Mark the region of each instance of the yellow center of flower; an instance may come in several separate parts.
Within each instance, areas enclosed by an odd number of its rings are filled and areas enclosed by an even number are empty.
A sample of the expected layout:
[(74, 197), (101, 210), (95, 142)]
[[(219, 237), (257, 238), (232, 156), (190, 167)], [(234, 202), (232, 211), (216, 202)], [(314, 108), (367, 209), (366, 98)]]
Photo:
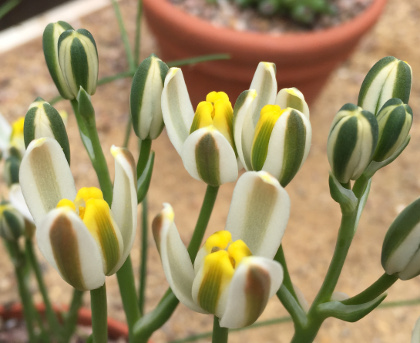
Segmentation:
[(19, 150), (22, 151), (24, 150), (24, 137), (23, 133), (24, 129), (24, 117), (21, 117), (12, 124), (12, 132), (10, 138), (10, 146), (14, 147)]
[(277, 121), (280, 117), (285, 111), (281, 109), (279, 105), (267, 105), (262, 108), (258, 122), (256, 126), (252, 147), (251, 157), (252, 159), (252, 166), (253, 170), (260, 170), (262, 169), (267, 156), (268, 148), (268, 144), (274, 127)]
[(250, 250), (242, 240), (232, 241), (231, 235), (229, 231), (224, 230), (215, 233), (208, 238), (204, 246), (208, 254), (204, 259), (203, 272), (202, 280), (198, 294), (198, 302), (201, 307), (210, 313), (217, 314), (217, 308), (218, 302), (223, 293), (227, 288), (233, 276), (236, 269), (244, 258), (252, 255)]
[(210, 126), (214, 126), (230, 143), (234, 148), (233, 137), (233, 111), (231, 103), (226, 93), (213, 91), (208, 94), (205, 101), (200, 102), (197, 107), (193, 121), (189, 132), (192, 133), (198, 129)]
[(100, 245), (102, 249), (106, 266), (106, 274), (111, 271), (118, 261), (120, 254), (120, 245), (116, 232), (116, 226), (111, 214), (109, 206), (103, 198), (103, 195), (101, 190), (95, 187), (85, 188), (79, 190), (74, 201), (67, 199), (61, 199), (57, 205), (57, 208), (66, 207), (77, 213), (91, 234), (97, 241)]

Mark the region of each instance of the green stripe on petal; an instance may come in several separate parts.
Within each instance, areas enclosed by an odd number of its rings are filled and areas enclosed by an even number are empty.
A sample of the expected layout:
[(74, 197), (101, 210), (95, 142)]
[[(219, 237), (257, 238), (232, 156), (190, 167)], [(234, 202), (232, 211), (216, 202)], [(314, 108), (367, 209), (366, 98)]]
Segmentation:
[(56, 140), (49, 138), (40, 138), (30, 143), (21, 163), (19, 179), (24, 197), (36, 224), (51, 210), (55, 208), (58, 202), (64, 198), (73, 200), (76, 196), (76, 191), (73, 178), (68, 163), (61, 147)]
[(232, 147), (225, 137), (212, 126), (210, 126), (194, 131), (185, 142), (183, 147), (181, 156), (185, 167), (192, 177), (198, 180), (201, 180), (212, 186), (218, 186), (224, 183), (235, 181), (238, 175), (238, 167), (235, 153)]
[(37, 227), (36, 236), (38, 246), (45, 259), (58, 271), (65, 281), (77, 289), (82, 290), (88, 290), (95, 289), (103, 285), (105, 281), (103, 262), (98, 245), (76, 213), (72, 211), (69, 207), (64, 207), (55, 209), (48, 213)]
[(179, 154), (181, 155), (182, 147), (189, 134), (191, 126), (194, 116), (194, 112), (183, 76), (181, 69), (177, 68), (170, 68), (167, 74), (162, 94), (162, 110), (163, 118), (169, 139)]
[(241, 328), (250, 325), (255, 322), (264, 310), (269, 298), (275, 294), (280, 287), (283, 279), (283, 269), (279, 263), (265, 258), (252, 256), (245, 258), (236, 271), (234, 276), (230, 284), (227, 300), (226, 309), (221, 317), (220, 326), (230, 328)]
[(260, 172), (246, 172), (239, 179), (235, 187), (229, 212), (226, 224), (226, 230), (231, 232), (233, 241), (240, 239), (244, 241), (251, 251), (253, 255), (262, 256), (270, 258), (274, 257), (280, 245), (288, 221), (290, 209), (290, 200), (288, 194), (275, 178), (266, 172), (262, 171)]

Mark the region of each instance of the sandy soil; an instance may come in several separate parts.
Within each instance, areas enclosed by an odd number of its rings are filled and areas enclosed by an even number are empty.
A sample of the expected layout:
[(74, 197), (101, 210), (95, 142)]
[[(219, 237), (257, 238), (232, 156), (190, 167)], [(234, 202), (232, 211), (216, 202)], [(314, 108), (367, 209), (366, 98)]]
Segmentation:
[[(283, 243), (293, 281), (311, 302), (320, 286), (333, 251), (340, 218), (337, 204), (330, 199), (328, 187), (328, 164), (326, 156), (326, 142), (330, 123), (335, 113), (344, 103), (357, 101), (358, 90), (365, 74), (378, 59), (388, 55), (393, 55), (410, 63), (413, 69), (414, 80), (410, 104), (415, 116), (410, 145), (398, 160), (378, 173), (373, 182), (371, 194), (337, 288), (351, 295), (363, 290), (383, 273), (380, 263), (381, 246), (386, 230), (398, 212), (420, 195), (420, 183), (417, 169), (420, 162), (420, 127), (417, 122), (417, 115), (420, 111), (420, 82), (415, 78), (420, 76), (420, 36), (417, 22), (420, 17), (420, 2), (390, 0), (381, 21), (362, 42), (355, 54), (333, 74), (321, 95), (311, 109), (313, 133), (312, 148), (308, 159), (297, 176), (287, 188), (292, 200), (291, 217)], [(150, 196), (150, 212), (153, 216), (159, 211), (163, 202), (170, 202), (175, 210), (177, 225), (186, 243), (191, 236), (205, 190), (204, 184), (191, 179), (182, 166), (182, 162), (164, 133), (152, 146), (157, 155)], [(51, 100), (57, 93), (43, 61), (41, 40), (39, 39), (0, 56), (0, 110), (6, 118), (13, 120), (25, 114), (28, 106), (38, 96)], [(412, 328), (420, 313), (420, 306), (379, 309), (361, 321), (353, 324), (330, 320), (326, 321), (317, 338), (317, 343), (340, 342), (344, 343), (359, 342), (388, 343), (395, 342), (409, 342)], [(97, 93), (93, 98), (100, 137), (112, 172), (112, 158), (108, 152), (111, 144), (122, 144), (125, 124), (128, 117), (128, 100), (130, 81), (125, 79), (98, 88)], [(111, 6), (95, 14), (72, 23), (74, 27), (85, 27), (95, 36), (100, 56), (100, 78), (126, 70), (127, 64), (117, 24)], [(211, 328), (212, 317), (193, 313), (181, 304), (168, 324), (152, 336), (155, 342), (165, 342)], [(72, 167), (78, 187), (97, 184), (96, 178), (81, 144), (74, 118), (70, 116), (68, 128), (72, 151)], [(289, 323), (231, 334), (231, 342), (254, 342), (281, 343), (289, 342), (294, 329)], [(147, 283), (147, 310), (151, 310), (167, 287), (154, 243), (149, 236), (149, 264)], [(18, 300), (12, 268), (1, 245), (0, 250), (0, 304)], [(222, 186), (208, 230), (208, 234), (223, 228), (234, 184)], [(57, 304), (67, 304), (71, 289), (41, 258), (51, 296)], [(405, 282), (397, 282), (389, 292), (388, 301), (393, 301), (420, 298), (420, 278)], [(107, 281), (109, 309), (110, 316), (124, 320), (115, 277), (109, 277)], [(129, 35), (133, 41), (135, 0), (120, 0)], [(274, 297), (263, 314), (262, 319), (284, 316), (286, 312)], [(143, 58), (156, 50), (153, 39), (145, 26), (142, 31), (143, 40), (142, 53)], [(138, 238), (132, 252), (136, 276), (140, 251)], [(67, 103), (61, 102), (55, 107), (70, 110)], [(135, 141), (132, 137), (130, 144), (132, 151), (136, 151)]]

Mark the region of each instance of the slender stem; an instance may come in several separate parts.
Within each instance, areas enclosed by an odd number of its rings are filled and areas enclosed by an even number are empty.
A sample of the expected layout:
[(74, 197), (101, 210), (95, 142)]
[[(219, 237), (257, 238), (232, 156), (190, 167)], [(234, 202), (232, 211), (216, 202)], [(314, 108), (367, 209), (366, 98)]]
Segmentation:
[(33, 249), (33, 243), (31, 239), (25, 239), (25, 249), (27, 253), (28, 258), (34, 272), (38, 285), (40, 291), (45, 305), (46, 315), (49, 327), (49, 328), (55, 335), (57, 339), (60, 337), (60, 329), (61, 327), (57, 317), (52, 307), (40, 268), (39, 264)]
[(146, 140), (139, 140), (140, 148), (139, 157), (137, 165), (137, 178), (138, 180), (143, 173), (145, 169), (150, 155), (151, 149), (152, 140), (148, 139), (144, 139)]
[(134, 76), (135, 72), (136, 71), (124, 71), (110, 76), (104, 77), (99, 80), (97, 84), (99, 85), (103, 85), (114, 81), (117, 80), (125, 78), (131, 78)]
[(212, 54), (208, 55), (204, 55), (191, 58), (183, 59), (179, 60), (171, 61), (167, 63), (168, 67), (178, 67), (186, 65), (211, 61), (229, 59), (231, 55), (227, 54)]
[(124, 46), (125, 51), (129, 66), (129, 70), (133, 72), (136, 68), (136, 65), (134, 59), (129, 42), (127, 32), (124, 25), (124, 20), (123, 20), (119, 6), (116, 0), (111, 0), (120, 30), (121, 36)]
[(136, 25), (135, 34), (135, 40), (134, 59), (135, 65), (139, 65), (140, 49), (141, 33), (142, 13), (142, 0), (138, 0), (137, 3)]
[(124, 137), (123, 146), (123, 147), (127, 148), (128, 146), (129, 141), (131, 133), (132, 123), (131, 116), (130, 116), (127, 121), (125, 133)]
[(110, 205), (112, 202), (112, 185), (106, 161), (99, 139), (94, 117), (82, 117), (80, 113), (79, 113), (77, 100), (73, 99), (71, 102), (76, 118), (78, 125), (81, 138), (97, 175), (102, 192), (103, 192), (105, 201)]
[(130, 255), (127, 259), (121, 268), (116, 273), (125, 314), (126, 314), (130, 337), (132, 336), (134, 326), (140, 317), (140, 310), (139, 312), (137, 297), (134, 279), (132, 264)]
[(192, 261), (194, 261), (199, 249), (207, 227), (210, 217), (211, 213), (212, 213), (217, 196), (219, 187), (216, 187), (208, 185), (206, 191), (206, 192), (200, 212), (199, 217), (196, 224), (193, 235), (188, 247), (188, 252)]
[(277, 296), (291, 316), (296, 327), (304, 327), (307, 323), (306, 313), (305, 313), (297, 300), (291, 293), (287, 287), (283, 284), (277, 292)]
[(141, 238), (141, 250), (140, 263), (140, 267), (139, 276), (140, 274), (139, 286), (138, 307), (139, 305), (140, 314), (142, 315), (144, 314), (145, 294), (146, 285), (147, 269), (147, 261), (148, 239), (148, 206), (147, 195), (142, 202), (142, 215)]
[(78, 316), (78, 312), (83, 303), (83, 298), (84, 292), (74, 289), (73, 291), (73, 295), (70, 307), (67, 313), (64, 321), (64, 325), (63, 334), (64, 342), (68, 342), (70, 338), (74, 332), (76, 328)]
[(95, 343), (107, 343), (108, 339), (107, 314), (107, 307), (106, 288), (105, 284), (97, 289), (90, 291), (91, 297), (92, 323), (92, 333)]
[(398, 279), (398, 277), (394, 275), (389, 275), (384, 273), (381, 277), (370, 286), (366, 289), (360, 293), (346, 300), (342, 301), (342, 303), (347, 305), (360, 304), (368, 302), (376, 298), (382, 294), (394, 284)]
[(227, 328), (220, 327), (219, 320), (216, 316), (214, 316), (213, 327), (212, 343), (227, 343), (228, 341), (228, 334), (229, 332)]
[[(153, 332), (158, 329), (169, 319), (179, 302), (178, 300), (170, 289), (168, 289), (158, 305), (154, 310), (141, 318), (136, 324), (134, 330), (134, 342), (146, 342)], [(206, 192), (200, 212), (191, 241), (189, 245), (188, 250), (191, 259), (193, 262), (197, 254), (211, 215), (217, 195), (219, 187), (207, 186)]]
[(298, 300), (298, 298), (294, 289), (288, 269), (284, 253), (283, 247), (281, 244), (274, 258), (274, 260), (279, 262), (282, 265), (283, 269), (283, 283), (282, 283), (288, 290), (295, 299)]

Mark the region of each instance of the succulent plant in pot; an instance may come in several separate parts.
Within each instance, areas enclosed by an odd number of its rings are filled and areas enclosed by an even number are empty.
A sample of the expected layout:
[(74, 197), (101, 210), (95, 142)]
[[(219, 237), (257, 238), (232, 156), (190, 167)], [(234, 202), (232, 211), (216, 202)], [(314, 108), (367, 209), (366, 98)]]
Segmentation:
[[(199, 17), (190, 14), (166, 0), (143, 0), (145, 14), (147, 22), (159, 45), (160, 57), (164, 60), (180, 59), (204, 54), (227, 53), (231, 59), (210, 62), (185, 68), (184, 75), (190, 87), (189, 91), (193, 104), (197, 104), (207, 93), (223, 84), (224, 89), (231, 99), (235, 99), (243, 89), (249, 88), (249, 82), (259, 61), (271, 61), (277, 65), (277, 79), (280, 88), (289, 87), (296, 87), (303, 93), (307, 102), (313, 102), (334, 69), (347, 59), (361, 38), (377, 21), (386, 3), (386, 0), (373, 0), (370, 6), (355, 17), (336, 26), (325, 29), (296, 32), (278, 33), (253, 32), (217, 26)], [(267, 0), (263, 1), (245, 0), (236, 0), (243, 6), (247, 5), (271, 13), (271, 18), (280, 13), (304, 21), (322, 11), (331, 11), (330, 2), (320, 0), (310, 1)]]

